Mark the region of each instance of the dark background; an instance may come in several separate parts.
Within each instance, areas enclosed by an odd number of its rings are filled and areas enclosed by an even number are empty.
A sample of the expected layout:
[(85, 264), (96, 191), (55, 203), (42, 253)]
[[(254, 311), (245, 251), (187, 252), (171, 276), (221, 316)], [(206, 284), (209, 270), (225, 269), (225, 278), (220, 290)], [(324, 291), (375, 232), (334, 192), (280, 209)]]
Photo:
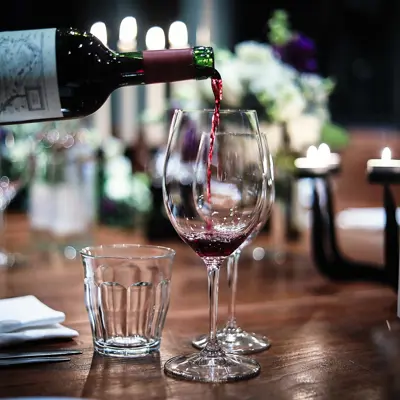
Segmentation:
[[(400, 1), (396, 0), (251, 0), (230, 0), (232, 32), (231, 46), (240, 41), (253, 39), (262, 41), (266, 40), (267, 29), (266, 22), (275, 8), (285, 8), (290, 14), (291, 23), (293, 28), (313, 38), (318, 46), (318, 53), (320, 73), (334, 77), (338, 83), (336, 90), (331, 100), (331, 112), (334, 120), (347, 125), (396, 127), (400, 126)], [(110, 29), (109, 33), (110, 43), (116, 43), (120, 20), (127, 15), (134, 15), (140, 22), (140, 31), (145, 32), (150, 26), (158, 25), (167, 30), (172, 21), (180, 18), (180, 0), (69, 0), (64, 2), (44, 0), (13, 0), (1, 5), (0, 22), (0, 30), (9, 30), (72, 26), (88, 30), (95, 21), (103, 20)], [(195, 2), (192, 12), (197, 12)], [(139, 40), (139, 47), (144, 42)]]

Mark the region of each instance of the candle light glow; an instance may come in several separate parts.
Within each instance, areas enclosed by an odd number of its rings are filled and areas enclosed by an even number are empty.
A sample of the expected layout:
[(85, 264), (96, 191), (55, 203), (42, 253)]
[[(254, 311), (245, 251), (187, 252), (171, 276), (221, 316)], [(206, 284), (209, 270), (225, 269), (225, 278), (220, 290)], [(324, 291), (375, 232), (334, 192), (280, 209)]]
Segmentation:
[[(101, 108), (93, 114), (93, 123), (95, 131), (97, 131), (101, 139), (103, 140), (111, 136), (112, 132), (112, 125), (111, 106), (111, 102), (109, 97)], [(104, 22), (97, 22), (91, 26), (90, 32), (95, 36), (107, 47), (107, 30), (106, 26)]]
[[(135, 125), (137, 120), (138, 109), (138, 89), (132, 85), (118, 89), (120, 101), (120, 121), (119, 119), (120, 135), (121, 139), (127, 144), (132, 144), (135, 140), (137, 136), (137, 129)], [(137, 43), (137, 35), (138, 31), (137, 22), (135, 18), (131, 16), (124, 17), (120, 24), (118, 47), (119, 52), (132, 52), (136, 51)]]
[[(166, 83), (157, 83), (155, 84), (146, 85), (145, 110), (146, 116), (148, 120), (145, 128), (147, 132), (146, 137), (147, 145), (150, 147), (158, 147), (164, 143), (166, 136), (166, 130), (163, 121), (164, 114), (166, 110)], [(165, 49), (166, 41), (164, 30), (160, 27), (155, 26), (149, 29), (145, 39), (147, 50), (161, 50)]]
[(155, 26), (149, 29), (146, 35), (145, 42), (146, 42), (146, 46), (148, 50), (160, 50), (165, 48), (166, 42), (164, 30), (161, 27)]
[(368, 160), (367, 165), (368, 169), (375, 168), (400, 168), (400, 160), (398, 160), (392, 159), (392, 153), (390, 148), (388, 147), (384, 147), (381, 153), (381, 158), (379, 159), (374, 159)]
[(382, 151), (381, 155), (381, 159), (384, 161), (386, 161), (391, 160), (392, 156), (391, 155), (391, 151), (389, 147), (385, 147)]
[[(180, 107), (186, 107), (190, 104), (191, 108), (196, 108), (197, 104), (195, 99), (196, 87), (196, 81), (192, 80), (172, 82), (170, 86), (171, 90), (171, 97), (176, 103)], [(185, 23), (181, 21), (174, 21), (170, 26), (168, 33), (168, 38), (169, 44), (171, 49), (181, 49), (189, 47), (188, 38), (188, 31), (187, 27)]]
[(106, 26), (104, 22), (97, 22), (93, 24), (90, 30), (90, 33), (97, 37), (104, 45), (107, 45), (107, 30)]
[(135, 18), (131, 16), (127, 16), (121, 21), (119, 33), (119, 38), (118, 47), (119, 51), (124, 52), (133, 52), (136, 48), (136, 41), (138, 29), (137, 26), (137, 22)]
[(318, 148), (315, 146), (310, 146), (307, 151), (306, 157), (299, 158), (295, 160), (295, 166), (299, 171), (304, 172), (308, 172), (311, 176), (311, 174), (320, 175), (331, 171), (338, 168), (341, 162), (339, 154), (332, 153), (328, 145), (324, 143), (321, 143)]
[(310, 146), (307, 151), (306, 156), (307, 159), (312, 159), (318, 157), (318, 150), (316, 146)]
[(127, 42), (127, 43), (131, 42), (136, 39), (137, 35), (137, 23), (135, 18), (131, 16), (127, 16), (129, 17), (126, 17), (121, 21), (119, 35), (119, 40), (122, 42)]
[(181, 21), (174, 21), (170, 26), (168, 34), (168, 39), (170, 46), (170, 48), (174, 48), (176, 49), (181, 48), (185, 48), (189, 47), (188, 42), (188, 31), (187, 27), (185, 23)]
[(385, 182), (390, 183), (390, 182), (397, 183), (400, 181), (400, 160), (392, 159), (392, 150), (388, 147), (386, 147), (382, 150), (380, 159), (372, 159), (367, 161), (367, 173), (369, 181), (373, 183), (381, 183)]

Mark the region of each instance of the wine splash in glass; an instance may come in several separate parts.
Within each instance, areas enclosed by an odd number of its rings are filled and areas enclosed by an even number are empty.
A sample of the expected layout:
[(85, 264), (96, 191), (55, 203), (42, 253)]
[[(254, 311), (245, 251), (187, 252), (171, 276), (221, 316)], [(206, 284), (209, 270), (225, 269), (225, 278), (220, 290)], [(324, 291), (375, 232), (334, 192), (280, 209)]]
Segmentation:
[[(163, 193), (166, 210), (172, 224), (179, 235), (202, 259), (207, 269), (209, 301), (209, 318), (210, 330), (206, 346), (199, 353), (177, 356), (166, 362), (164, 369), (167, 375), (185, 379), (206, 382), (224, 382), (252, 378), (260, 372), (260, 365), (253, 359), (237, 355), (226, 354), (217, 339), (217, 320), (219, 271), (222, 264), (247, 238), (259, 223), (266, 198), (265, 171), (265, 155), (262, 148), (258, 124), (257, 114), (254, 110), (220, 111), (218, 103), (214, 110), (190, 111), (176, 110), (172, 121), (165, 159), (163, 178)], [(213, 86), (221, 93), (221, 82), (214, 81)]]

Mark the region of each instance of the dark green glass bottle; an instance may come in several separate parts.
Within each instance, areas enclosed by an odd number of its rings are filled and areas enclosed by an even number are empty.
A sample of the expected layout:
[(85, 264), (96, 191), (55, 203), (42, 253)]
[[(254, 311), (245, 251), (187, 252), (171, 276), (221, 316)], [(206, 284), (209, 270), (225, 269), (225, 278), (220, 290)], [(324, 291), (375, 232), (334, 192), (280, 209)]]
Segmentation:
[(111, 50), (91, 33), (72, 29), (49, 29), (28, 31), (0, 32), (0, 79), (2, 83), (0, 94), (0, 125), (35, 121), (54, 120), (84, 117), (93, 113), (101, 107), (113, 91), (124, 86), (209, 78), (214, 74), (214, 56), (213, 49), (209, 47), (197, 47), (185, 49), (176, 49), (119, 53)]

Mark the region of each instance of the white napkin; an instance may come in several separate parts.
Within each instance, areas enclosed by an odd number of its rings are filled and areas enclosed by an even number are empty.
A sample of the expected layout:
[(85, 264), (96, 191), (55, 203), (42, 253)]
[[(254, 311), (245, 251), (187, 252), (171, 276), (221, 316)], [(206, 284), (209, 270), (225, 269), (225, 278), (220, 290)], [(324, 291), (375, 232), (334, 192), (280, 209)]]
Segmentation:
[(59, 324), (45, 326), (28, 329), (23, 329), (13, 332), (0, 334), (0, 347), (29, 341), (52, 339), (66, 338), (70, 339), (79, 335), (77, 331), (63, 326)]
[(47, 306), (34, 296), (25, 296), (21, 297), (11, 298), (0, 300), (0, 346), (33, 340), (61, 338), (70, 338), (78, 336), (78, 332), (60, 325), (65, 319), (65, 314), (59, 311), (54, 310)]
[(63, 322), (65, 319), (65, 314), (54, 310), (47, 306), (34, 296), (22, 296), (24, 297), (19, 297), (4, 299), (0, 300), (0, 333), (5, 333), (27, 328), (49, 325)]

